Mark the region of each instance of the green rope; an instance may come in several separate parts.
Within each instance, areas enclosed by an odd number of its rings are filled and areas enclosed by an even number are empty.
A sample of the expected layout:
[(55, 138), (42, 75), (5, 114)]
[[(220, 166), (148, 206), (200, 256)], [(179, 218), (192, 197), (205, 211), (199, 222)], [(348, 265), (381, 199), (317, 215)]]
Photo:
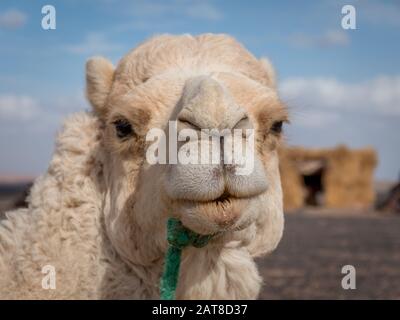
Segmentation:
[(181, 258), (182, 249), (190, 245), (199, 248), (205, 246), (212, 237), (212, 235), (200, 235), (184, 227), (180, 221), (174, 218), (169, 218), (167, 224), (167, 239), (169, 246), (165, 258), (164, 269), (160, 284), (160, 298), (163, 300), (174, 300), (178, 281)]

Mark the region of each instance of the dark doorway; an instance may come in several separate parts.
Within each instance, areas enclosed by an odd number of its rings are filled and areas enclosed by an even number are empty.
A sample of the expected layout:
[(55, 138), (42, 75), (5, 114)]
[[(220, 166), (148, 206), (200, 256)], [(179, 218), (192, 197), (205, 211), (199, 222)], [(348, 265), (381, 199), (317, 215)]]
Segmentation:
[(313, 173), (309, 175), (303, 175), (304, 184), (306, 188), (306, 192), (307, 192), (305, 201), (307, 205), (316, 206), (322, 206), (324, 201), (323, 202), (324, 189), (322, 181), (324, 170), (324, 168), (320, 168), (320, 169)]
[(308, 161), (303, 161), (297, 164), (300, 172), (303, 178), (304, 185), (306, 193), (305, 200), (306, 205), (315, 206), (320, 206), (324, 205), (324, 191), (323, 178), (325, 171), (325, 161), (321, 160), (310, 160)]

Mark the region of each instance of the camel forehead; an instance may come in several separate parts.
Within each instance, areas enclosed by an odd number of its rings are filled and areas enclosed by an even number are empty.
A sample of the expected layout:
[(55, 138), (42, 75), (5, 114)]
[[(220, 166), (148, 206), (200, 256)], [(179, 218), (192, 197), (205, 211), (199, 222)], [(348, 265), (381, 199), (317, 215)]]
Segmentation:
[(235, 103), (250, 113), (257, 108), (264, 107), (268, 108), (268, 105), (278, 100), (276, 92), (270, 88), (262, 85), (255, 81), (235, 72), (209, 72), (207, 69), (191, 70), (180, 69), (182, 70), (173, 70), (154, 77), (143, 83), (133, 88), (125, 87), (125, 93), (120, 90), (116, 90), (111, 94), (109, 102), (112, 106), (112, 114), (122, 115), (129, 119), (143, 118), (143, 114), (147, 114), (148, 119), (153, 118), (155, 121), (167, 118), (172, 110), (181, 98), (186, 83), (191, 79), (200, 76), (208, 76), (212, 78), (222, 85), (233, 99)]
[(184, 70), (216, 72), (225, 72), (234, 71), (242, 74), (263, 84), (268, 84), (268, 76), (258, 59), (257, 59), (238, 42), (233, 38), (227, 35), (209, 34), (205, 34), (194, 37), (189, 35), (174, 36), (170, 35), (164, 35), (152, 38), (140, 45), (125, 56), (118, 65), (116, 70), (115, 81), (128, 86), (135, 86), (148, 80), (153, 77), (169, 71), (178, 70)]

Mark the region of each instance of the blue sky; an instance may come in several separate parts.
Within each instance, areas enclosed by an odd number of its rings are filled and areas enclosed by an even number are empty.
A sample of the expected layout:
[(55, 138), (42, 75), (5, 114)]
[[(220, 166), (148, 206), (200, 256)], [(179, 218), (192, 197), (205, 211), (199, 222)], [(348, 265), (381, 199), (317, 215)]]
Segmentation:
[[(197, 34), (207, 32), (232, 34), (257, 56), (267, 56), (274, 64), (279, 77), (279, 87), (283, 100), (287, 102), (292, 114), (292, 123), (286, 130), (288, 144), (316, 147), (329, 147), (344, 143), (352, 147), (374, 146), (378, 150), (379, 161), (376, 178), (396, 180), (400, 172), (400, 2), (396, 1), (216, 1), (188, 1), (184, 0), (162, 1), (73, 0), (65, 1), (16, 1), (2, 0), (0, 7), (0, 175), (38, 175), (46, 169), (53, 149), (55, 135), (65, 115), (89, 108), (84, 98), (84, 65), (87, 58), (93, 55), (104, 55), (116, 63), (125, 53), (150, 36), (162, 33), (188, 33)], [(357, 30), (345, 30), (341, 28), (341, 9), (344, 4), (352, 4), (356, 8)], [(41, 25), (41, 7), (51, 3), (56, 9), (57, 30), (42, 30)]]

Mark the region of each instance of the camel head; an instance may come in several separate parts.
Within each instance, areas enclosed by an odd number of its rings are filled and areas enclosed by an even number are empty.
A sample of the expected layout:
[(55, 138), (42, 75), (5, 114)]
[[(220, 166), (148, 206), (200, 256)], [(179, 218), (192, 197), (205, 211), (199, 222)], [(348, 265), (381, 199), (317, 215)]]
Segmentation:
[[(115, 68), (108, 60), (96, 56), (87, 62), (87, 96), (100, 122), (103, 160), (104, 190), (102, 206), (108, 235), (121, 254), (130, 259), (145, 264), (161, 257), (166, 245), (165, 236), (165, 224), (168, 217), (176, 217), (189, 229), (201, 234), (222, 234), (214, 240), (220, 243), (236, 240), (249, 244), (259, 237), (258, 233), (268, 233), (268, 228), (262, 225), (275, 223), (267, 217), (282, 217), (282, 196), (277, 149), (281, 136), (282, 123), (287, 120), (287, 111), (279, 99), (275, 86), (273, 69), (267, 61), (258, 60), (229, 36), (207, 34), (194, 37), (188, 35), (178, 36), (158, 36), (144, 43), (126, 55)], [(243, 153), (252, 138), (253, 143), (252, 154), (246, 154), (245, 159), (252, 159), (245, 172), (238, 175), (239, 169), (245, 166), (234, 159), (228, 162), (224, 156), (224, 141), (230, 141), (234, 149), (241, 144)], [(207, 160), (197, 163), (178, 161), (186, 156), (190, 157), (193, 150), (199, 151), (192, 159), (212, 154)], [(242, 133), (237, 140), (228, 135), (236, 130)], [(173, 162), (174, 152), (178, 153), (177, 162)], [(218, 154), (216, 162), (212, 149)], [(264, 234), (261, 239), (269, 236)]]

